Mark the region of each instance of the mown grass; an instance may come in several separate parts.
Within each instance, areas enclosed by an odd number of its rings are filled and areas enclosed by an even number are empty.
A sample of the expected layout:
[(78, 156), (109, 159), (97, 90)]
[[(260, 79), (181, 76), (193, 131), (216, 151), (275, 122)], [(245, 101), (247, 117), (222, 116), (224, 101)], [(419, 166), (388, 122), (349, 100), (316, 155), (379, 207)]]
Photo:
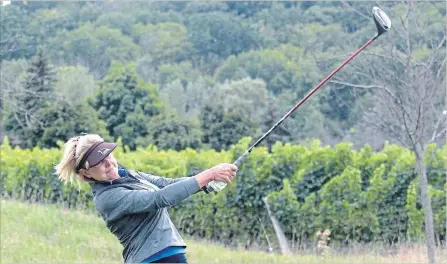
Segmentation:
[[(99, 217), (84, 212), (64, 209), (51, 205), (39, 205), (7, 200), (1, 200), (1, 246), (0, 263), (122, 263), (121, 251), (122, 247), (116, 239), (106, 228), (103, 222)], [(312, 255), (302, 255), (284, 256), (262, 252), (247, 251), (230, 249), (204, 241), (195, 241), (187, 238), (188, 250), (187, 256), (190, 263), (421, 263), (425, 262), (425, 258), (421, 252), (416, 256), (414, 251), (405, 251), (392, 257), (384, 257), (371, 254), (354, 254), (346, 256), (333, 256), (323, 257)]]

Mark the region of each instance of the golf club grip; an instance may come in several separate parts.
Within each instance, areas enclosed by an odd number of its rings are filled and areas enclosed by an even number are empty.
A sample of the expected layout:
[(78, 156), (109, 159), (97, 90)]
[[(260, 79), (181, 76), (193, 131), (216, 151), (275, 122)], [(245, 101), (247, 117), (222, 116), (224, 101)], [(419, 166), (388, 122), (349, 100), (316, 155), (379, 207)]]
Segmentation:
[(245, 161), (250, 153), (251, 152), (247, 151), (237, 159), (233, 164), (237, 166), (238, 167), (240, 166), (243, 161)]
[(227, 184), (225, 182), (219, 181), (211, 181), (206, 187), (207, 193), (218, 191), (220, 191), (225, 188)]
[[(215, 191), (219, 191), (223, 190), (226, 186), (227, 185), (225, 182), (219, 181), (211, 181), (206, 187), (206, 191), (207, 193)], [(237, 159), (233, 164), (239, 167), (243, 161), (245, 161), (248, 156), (250, 153), (250, 151), (247, 151)]]

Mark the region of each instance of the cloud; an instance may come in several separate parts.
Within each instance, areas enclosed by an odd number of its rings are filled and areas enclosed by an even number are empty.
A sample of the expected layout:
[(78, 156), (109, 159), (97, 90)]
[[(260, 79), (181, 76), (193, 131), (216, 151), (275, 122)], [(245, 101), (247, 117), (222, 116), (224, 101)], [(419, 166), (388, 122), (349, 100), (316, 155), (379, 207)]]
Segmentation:
[(0, 1), (2, 6), (6, 6), (10, 4), (12, 2), (10, 1), (4, 1), (2, 0)]

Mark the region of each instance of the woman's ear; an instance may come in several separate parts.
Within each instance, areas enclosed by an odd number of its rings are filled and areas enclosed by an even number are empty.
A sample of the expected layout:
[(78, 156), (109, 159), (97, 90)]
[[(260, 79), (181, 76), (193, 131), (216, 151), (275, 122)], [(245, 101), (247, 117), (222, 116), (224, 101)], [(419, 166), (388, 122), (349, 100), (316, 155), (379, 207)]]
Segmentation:
[(80, 175), (84, 177), (91, 178), (93, 178), (88, 174), (87, 170), (83, 169), (80, 169), (79, 174)]

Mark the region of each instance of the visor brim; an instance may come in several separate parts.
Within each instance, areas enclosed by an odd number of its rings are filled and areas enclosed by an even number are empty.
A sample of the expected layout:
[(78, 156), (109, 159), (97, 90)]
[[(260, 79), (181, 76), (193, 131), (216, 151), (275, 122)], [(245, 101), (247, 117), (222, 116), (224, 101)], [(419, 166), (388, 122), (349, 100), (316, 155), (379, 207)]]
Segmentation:
[(88, 156), (86, 160), (87, 163), (88, 161), (88, 166), (89, 168), (93, 167), (97, 165), (102, 161), (116, 148), (118, 144), (109, 142), (102, 142), (93, 149)]

